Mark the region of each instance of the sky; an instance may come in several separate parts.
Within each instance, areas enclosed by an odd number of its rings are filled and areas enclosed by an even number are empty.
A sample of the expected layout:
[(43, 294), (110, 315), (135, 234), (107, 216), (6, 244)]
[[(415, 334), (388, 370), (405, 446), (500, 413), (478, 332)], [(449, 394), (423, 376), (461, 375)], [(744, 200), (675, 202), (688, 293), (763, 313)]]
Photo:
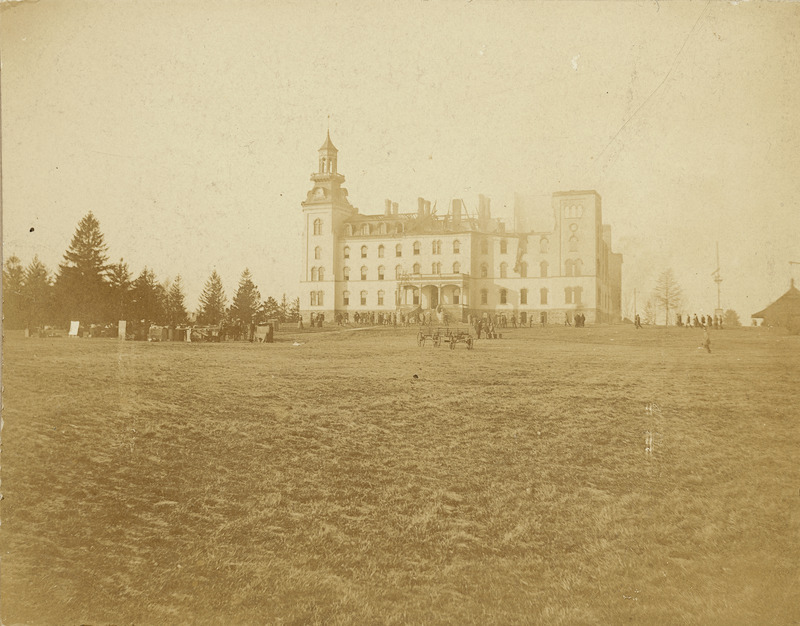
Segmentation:
[(123, 258), (137, 275), (146, 265), (163, 281), (181, 275), (191, 310), (213, 268), (221, 274), (230, 301), (243, 270), (249, 267), (263, 296), (298, 295), (301, 270), (301, 209), (328, 125), (352, 203), (363, 213), (380, 213), (387, 197), (413, 212), (418, 195), (436, 202), (441, 209), (460, 196), (474, 212), (479, 193), (491, 197), (493, 215), (511, 219), (514, 192), (530, 197), (536, 228), (552, 226), (551, 193), (570, 189), (594, 189), (602, 196), (604, 221), (612, 226), (613, 249), (623, 254), (623, 312), (631, 315), (635, 289), (640, 310), (662, 271), (671, 268), (683, 289), (686, 312), (712, 312), (716, 305), (716, 247), (719, 243), (723, 308), (735, 308), (744, 320), (787, 290), (791, 276), (800, 282), (800, 252), (800, 4), (756, 2), (354, 2), (99, 2), (43, 0), (6, 3), (0, 10), (3, 253), (28, 263), (35, 254), (55, 271), (81, 218), (91, 210), (99, 220), (113, 262)]

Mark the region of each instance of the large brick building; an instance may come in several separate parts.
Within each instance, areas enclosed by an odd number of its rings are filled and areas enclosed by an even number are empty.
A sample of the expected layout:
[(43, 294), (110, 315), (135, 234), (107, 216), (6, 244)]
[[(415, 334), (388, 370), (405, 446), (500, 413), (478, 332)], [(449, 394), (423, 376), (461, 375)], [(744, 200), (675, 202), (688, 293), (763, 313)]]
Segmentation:
[(581, 311), (589, 322), (615, 322), (621, 319), (621, 277), (622, 255), (611, 251), (611, 227), (602, 223), (601, 197), (593, 190), (553, 193), (554, 227), (545, 233), (526, 229), (526, 216), (520, 206), (515, 207), (515, 229), (510, 231), (502, 220), (491, 217), (490, 200), (480, 195), (477, 215), (468, 215), (461, 199), (454, 199), (441, 216), (431, 211), (431, 203), (420, 197), (415, 212), (400, 212), (397, 204), (386, 199), (383, 213), (362, 214), (350, 202), (337, 166), (337, 150), (328, 136), (319, 151), (319, 170), (310, 177), (313, 185), (302, 205), (304, 218), (304, 253), (300, 295), (301, 312), (306, 321), (312, 313), (323, 313), (327, 322), (332, 322), (337, 313), (378, 312), (446, 311), (451, 319), (465, 320), (469, 314), (497, 313), (516, 314), (518, 319), (560, 323)]

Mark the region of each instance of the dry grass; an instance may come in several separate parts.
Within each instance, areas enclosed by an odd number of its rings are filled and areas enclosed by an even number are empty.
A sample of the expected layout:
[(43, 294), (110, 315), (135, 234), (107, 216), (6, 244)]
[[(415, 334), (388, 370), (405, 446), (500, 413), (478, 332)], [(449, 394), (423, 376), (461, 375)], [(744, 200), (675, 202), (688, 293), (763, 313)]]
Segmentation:
[[(800, 619), (800, 488), (797, 392), (800, 338), (747, 330), (712, 333), (713, 355), (697, 349), (701, 337), (693, 330), (612, 328), (510, 330), (502, 341), (479, 341), (475, 350), (416, 347), (414, 331), (383, 329), (334, 333), (280, 334), (274, 346), (118, 343), (112, 340), (25, 339), (13, 335), (5, 341), (5, 425), (3, 433), (2, 619), (4, 624), (203, 623), (548, 623), (790, 623)], [(645, 453), (646, 431), (656, 432), (653, 454)]]

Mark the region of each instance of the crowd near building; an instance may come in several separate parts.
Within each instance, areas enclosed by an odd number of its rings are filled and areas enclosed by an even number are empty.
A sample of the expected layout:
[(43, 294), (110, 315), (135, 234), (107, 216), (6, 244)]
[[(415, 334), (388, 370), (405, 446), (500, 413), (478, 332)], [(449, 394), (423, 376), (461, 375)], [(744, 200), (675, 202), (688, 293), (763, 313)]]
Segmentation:
[(462, 199), (452, 199), (446, 208), (436, 211), (429, 200), (419, 197), (413, 211), (401, 211), (397, 203), (386, 199), (382, 213), (363, 214), (351, 204), (337, 165), (338, 152), (328, 136), (319, 151), (318, 171), (310, 176), (313, 185), (302, 204), (304, 220), (304, 253), (301, 284), (301, 314), (306, 321), (355, 319), (371, 315), (386, 319), (390, 313), (404, 318), (467, 321), (469, 317), (501, 316), (526, 325), (533, 323), (573, 323), (576, 317), (591, 323), (613, 323), (621, 320), (621, 277), (622, 255), (612, 251), (611, 226), (603, 224), (601, 198), (595, 191), (556, 192), (552, 197), (554, 228), (543, 232), (528, 229), (529, 216), (521, 205), (515, 205), (513, 229), (491, 214), (490, 199), (480, 195), (476, 212), (469, 213)]

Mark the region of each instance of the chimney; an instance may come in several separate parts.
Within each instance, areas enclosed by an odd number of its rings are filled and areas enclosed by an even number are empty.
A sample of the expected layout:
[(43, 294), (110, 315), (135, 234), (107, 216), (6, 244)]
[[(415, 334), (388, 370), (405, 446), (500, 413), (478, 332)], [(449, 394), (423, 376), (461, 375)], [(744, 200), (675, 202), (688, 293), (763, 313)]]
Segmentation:
[(452, 202), (452, 215), (453, 225), (456, 226), (460, 225), (461, 220), (462, 216), (462, 199), (454, 199)]
[(418, 197), (418, 214), (419, 218), (424, 216), (425, 206), (425, 201), (422, 197)]
[(425, 214), (426, 216), (430, 216), (431, 214), (431, 202), (429, 201), (425, 201)]
[(385, 202), (385, 215), (387, 216), (391, 215), (391, 211), (392, 203), (390, 199), (386, 199)]
[(394, 215), (398, 215), (398, 203), (396, 202), (392, 202), (392, 214)]

